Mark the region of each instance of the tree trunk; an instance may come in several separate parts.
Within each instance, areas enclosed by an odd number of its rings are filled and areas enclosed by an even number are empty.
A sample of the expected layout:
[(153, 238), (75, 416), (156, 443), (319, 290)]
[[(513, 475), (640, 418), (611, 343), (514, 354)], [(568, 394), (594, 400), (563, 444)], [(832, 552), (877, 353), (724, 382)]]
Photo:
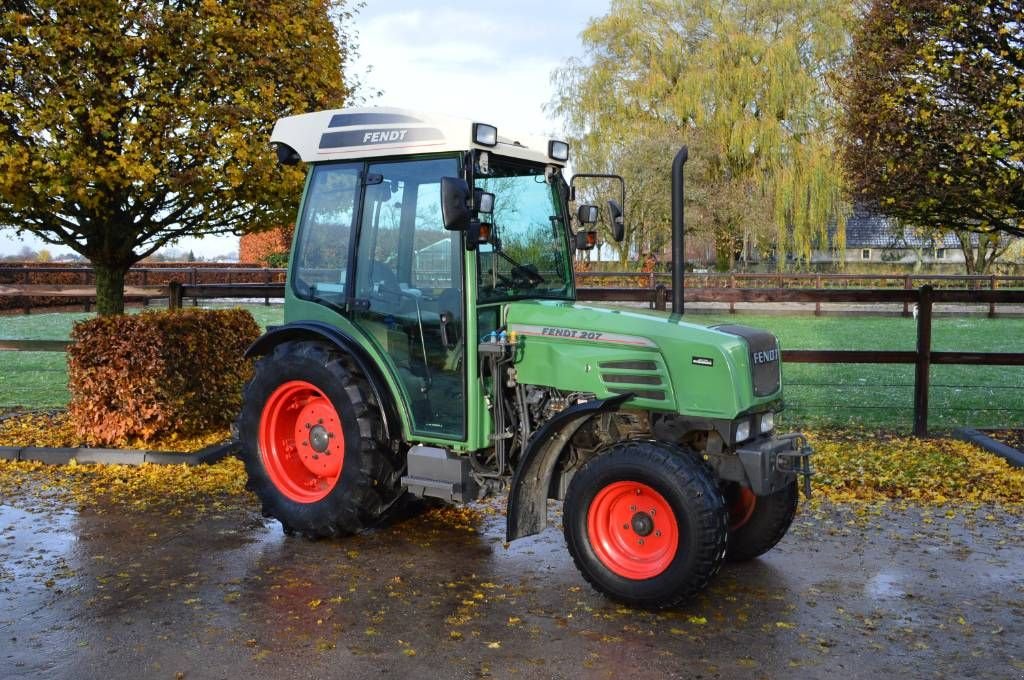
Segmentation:
[(965, 267), (967, 275), (973, 275), (977, 273), (973, 245), (971, 242), (971, 236), (969, 232), (956, 231), (955, 235), (960, 244), (960, 248), (963, 254)]
[(115, 315), (124, 313), (124, 294), (125, 276), (131, 265), (117, 265), (113, 266), (94, 262), (93, 266), (95, 275), (97, 306), (97, 312), (101, 315)]
[(726, 272), (731, 270), (734, 262), (734, 251), (735, 245), (731, 235), (719, 233), (715, 234), (715, 242), (716, 258), (715, 267), (718, 272)]

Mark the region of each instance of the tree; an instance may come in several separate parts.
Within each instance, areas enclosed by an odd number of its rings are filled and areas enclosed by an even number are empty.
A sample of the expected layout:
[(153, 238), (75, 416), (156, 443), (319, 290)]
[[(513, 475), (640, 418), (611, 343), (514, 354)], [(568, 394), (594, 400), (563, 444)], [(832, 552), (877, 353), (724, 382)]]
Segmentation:
[[(711, 159), (716, 155), (707, 148), (708, 140), (696, 130), (682, 131), (673, 127), (646, 126), (642, 137), (621, 140), (612, 147), (606, 171), (621, 174), (626, 182), (627, 230), (625, 241), (617, 244), (611, 237), (610, 223), (602, 223), (600, 229), (607, 243), (615, 249), (621, 265), (625, 265), (631, 253), (660, 253), (671, 243), (671, 203), (669, 170), (682, 138), (690, 145), (690, 159), (686, 166), (686, 224), (688, 233), (706, 235), (715, 245), (719, 269), (728, 270), (748, 239), (771, 238), (771, 223), (763, 217), (771, 213), (772, 205), (747, 177), (733, 178), (721, 176)], [(587, 186), (583, 202), (595, 202), (599, 192)], [(608, 184), (599, 184), (601, 197), (607, 190)]]
[(96, 270), (97, 310), (104, 315), (123, 311), (124, 275), (131, 265), (181, 237), (258, 230), (291, 220), (301, 187), (301, 169), (278, 167), (268, 141), (272, 124), (280, 116), (341, 105), (349, 94), (342, 73), (350, 45), (346, 28), (351, 16), (342, 0), (267, 0), (262, 2), (183, 0), (97, 0), (85, 3), (62, 0), (18, 0), (4, 3), (0, 23), (0, 225), (34, 234), (47, 243), (67, 246), (89, 259)]
[[(808, 256), (815, 245), (828, 241), (829, 221), (846, 222), (842, 170), (836, 158), (833, 135), (838, 106), (827, 81), (848, 50), (852, 6), (844, 0), (699, 0), (684, 3), (673, 0), (613, 0), (608, 15), (592, 20), (582, 34), (587, 59), (571, 61), (552, 76), (560, 91), (550, 108), (564, 117), (580, 167), (605, 167), (628, 152), (629, 142), (666, 129), (676, 135), (674, 145), (690, 143), (704, 168), (687, 185), (705, 193), (707, 206), (725, 207), (735, 195), (766, 207), (754, 218), (773, 229), (772, 239), (780, 250)], [(745, 224), (735, 221), (739, 211), (709, 210), (722, 220), (702, 226), (720, 234), (719, 247), (730, 252), (744, 237)], [(660, 173), (668, 187), (668, 166), (648, 168), (649, 173)], [(658, 199), (669, 206), (670, 191), (661, 188)], [(837, 230), (840, 248), (844, 231)]]
[(854, 195), (909, 224), (942, 233), (954, 230), (963, 247), (968, 273), (983, 273), (1007, 245), (1007, 235), (1024, 236), (1024, 106), (1020, 95), (1024, 84), (1024, 4), (1019, 0), (966, 0), (954, 3), (946, 0), (874, 0), (856, 34), (846, 82), (843, 146), (845, 163)]

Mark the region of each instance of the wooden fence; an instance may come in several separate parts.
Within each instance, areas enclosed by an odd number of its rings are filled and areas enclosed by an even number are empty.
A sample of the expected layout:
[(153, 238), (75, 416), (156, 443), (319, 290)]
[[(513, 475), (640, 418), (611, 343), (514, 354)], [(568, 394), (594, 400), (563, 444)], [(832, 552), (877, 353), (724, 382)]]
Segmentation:
[[(917, 342), (915, 351), (813, 350), (783, 350), (783, 361), (797, 363), (855, 364), (911, 364), (915, 365), (913, 433), (917, 436), (928, 436), (930, 365), (1024, 366), (1024, 352), (1007, 353), (931, 351), (933, 307), (936, 303), (988, 303), (993, 310), (996, 304), (1024, 304), (1024, 290), (960, 289), (937, 289), (929, 284), (916, 289), (894, 288), (859, 289), (827, 288), (796, 289), (790, 288), (690, 288), (685, 291), (685, 302), (774, 302), (829, 303), (902, 303), (905, 309), (917, 305)], [(170, 307), (180, 307), (184, 299), (279, 298), (284, 296), (284, 284), (206, 284), (186, 285), (172, 281), (165, 293)], [(657, 309), (666, 309), (671, 290), (656, 282), (654, 288), (578, 288), (579, 300), (592, 301), (647, 303)], [(0, 341), (0, 350), (62, 351), (67, 344), (53, 341)]]
[[(727, 303), (731, 313), (736, 313), (736, 302), (766, 302), (762, 299), (740, 299), (722, 291), (758, 289), (831, 290), (835, 289), (914, 290), (926, 284), (938, 289), (956, 288), (973, 291), (1024, 290), (1024, 276), (1000, 276), (881, 274), (749, 273), (688, 273), (685, 278), (688, 301)], [(224, 286), (222, 297), (230, 297), (236, 286), (251, 286), (255, 284), (282, 284), (287, 270), (238, 265), (234, 266), (173, 266), (132, 268), (126, 279), (126, 300), (148, 305), (151, 300), (167, 297), (167, 284), (174, 280), (195, 293), (184, 296), (194, 300), (216, 296), (212, 290), (194, 287), (213, 285)], [(13, 301), (6, 306), (28, 313), (37, 306), (53, 306), (63, 301), (89, 312), (95, 300), (94, 277), (91, 267), (25, 266), (0, 266), (0, 300)], [(634, 290), (636, 298), (614, 300), (657, 303), (659, 287), (667, 286), (672, 278), (668, 273), (606, 272), (579, 272), (576, 276), (581, 293), (595, 296), (628, 294), (600, 292), (609, 288)], [(280, 289), (280, 285), (268, 285), (265, 289), (241, 288), (242, 297), (269, 298), (282, 296), (271, 294)], [(911, 302), (903, 301), (903, 316), (912, 315)], [(996, 302), (988, 301), (988, 315), (997, 316)], [(820, 301), (816, 301), (814, 311), (817, 316), (823, 313)], [(706, 291), (696, 298), (690, 294), (694, 291)], [(590, 297), (584, 299), (597, 300), (612, 298)], [(872, 302), (872, 300), (852, 300), (852, 302)], [(61, 283), (52, 282), (58, 276)]]
[[(79, 306), (88, 313), (95, 302), (95, 276), (92, 268), (83, 266), (0, 266), (0, 300), (9, 302), (0, 308), (19, 309), (26, 314), (39, 307)], [(188, 285), (251, 283), (271, 284), (284, 281), (286, 270), (242, 265), (238, 266), (218, 266), (187, 266), (133, 267), (126, 276), (125, 301), (148, 306), (152, 300), (166, 298), (169, 284), (173, 281)]]

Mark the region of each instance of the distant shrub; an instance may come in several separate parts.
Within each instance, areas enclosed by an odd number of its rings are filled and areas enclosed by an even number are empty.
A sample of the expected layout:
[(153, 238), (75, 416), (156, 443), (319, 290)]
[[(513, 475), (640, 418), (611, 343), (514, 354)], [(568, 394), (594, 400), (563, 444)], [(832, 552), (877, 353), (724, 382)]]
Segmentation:
[(68, 350), (70, 404), (68, 412), (76, 428), (89, 444), (114, 445), (135, 437), (144, 441), (173, 434), (184, 437), (227, 426), (240, 408), (242, 385), (251, 376), (252, 362), (243, 358), (244, 351), (261, 333), (251, 314), (242, 309), (220, 310), (186, 309), (97, 318), (77, 323), (71, 334), (72, 343)]
[(286, 225), (266, 231), (245, 234), (240, 238), (239, 257), (240, 261), (255, 264), (262, 266), (278, 267), (286, 264), (294, 233), (294, 225)]

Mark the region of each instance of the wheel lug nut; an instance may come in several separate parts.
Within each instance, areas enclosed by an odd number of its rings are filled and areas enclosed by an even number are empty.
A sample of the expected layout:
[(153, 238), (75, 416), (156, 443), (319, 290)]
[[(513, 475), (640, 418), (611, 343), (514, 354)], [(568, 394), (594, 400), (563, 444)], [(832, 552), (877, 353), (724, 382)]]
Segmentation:
[(645, 542), (643, 538), (641, 538), (638, 540), (638, 544), (640, 545), (644, 545)]
[(630, 511), (634, 512), (637, 510), (637, 506), (635, 505), (631, 505), (630, 507)]
[(656, 509), (652, 508), (651, 510), (650, 508), (649, 514), (653, 516), (654, 515), (656, 514)]
[(656, 530), (655, 532), (655, 536), (658, 537), (662, 536), (661, 535), (661, 531), (660, 530)]
[(628, 524), (624, 524), (623, 527), (624, 530), (628, 530), (629, 529), (629, 525)]

